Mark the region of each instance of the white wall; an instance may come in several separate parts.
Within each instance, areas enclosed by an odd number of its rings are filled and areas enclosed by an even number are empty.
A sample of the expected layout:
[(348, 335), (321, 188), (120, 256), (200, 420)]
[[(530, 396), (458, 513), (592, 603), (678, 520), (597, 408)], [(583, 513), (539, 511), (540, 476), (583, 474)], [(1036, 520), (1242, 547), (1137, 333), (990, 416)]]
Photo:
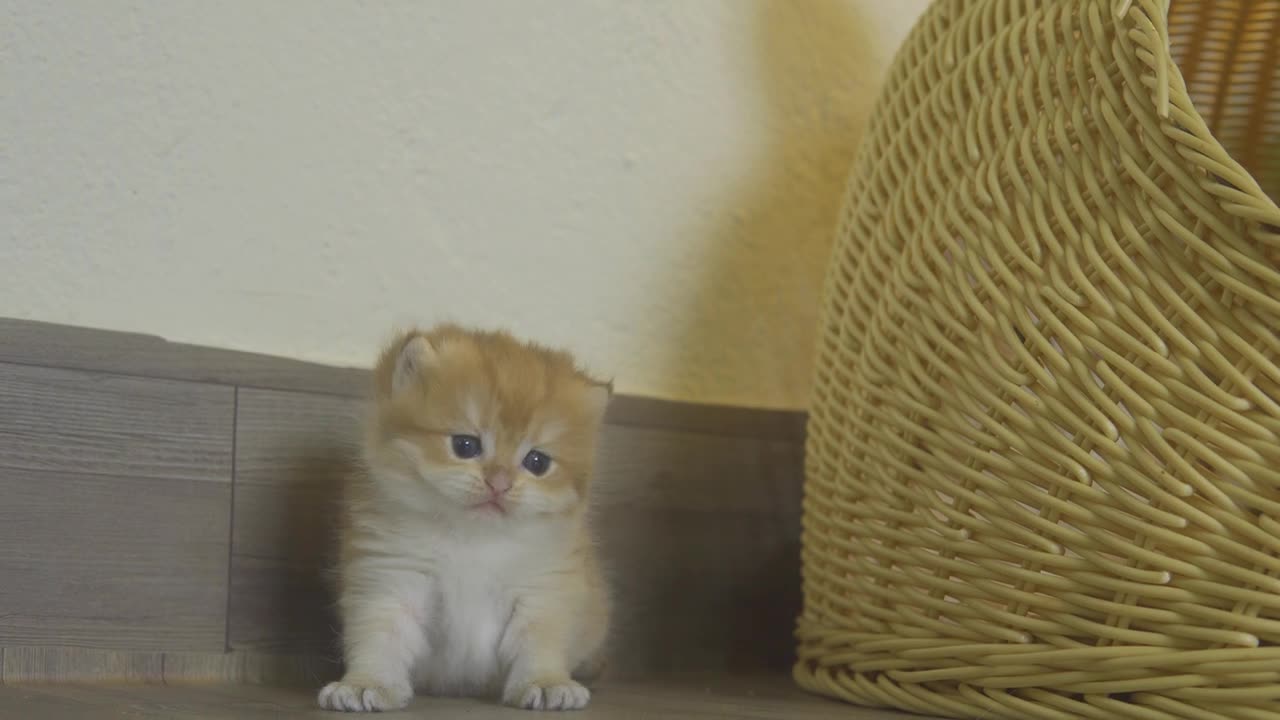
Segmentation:
[(648, 0), (640, 1), (530, 0), (429, 2), (128, 0), (63, 2), (8, 0), (0, 15), (0, 315), (160, 334), (171, 339), (346, 364), (365, 364), (393, 324), (446, 318), (497, 326), (573, 348), (626, 392), (698, 401), (789, 407), (804, 405), (820, 282), (844, 180), (867, 112), (892, 53), (924, 6), (924, 0)]

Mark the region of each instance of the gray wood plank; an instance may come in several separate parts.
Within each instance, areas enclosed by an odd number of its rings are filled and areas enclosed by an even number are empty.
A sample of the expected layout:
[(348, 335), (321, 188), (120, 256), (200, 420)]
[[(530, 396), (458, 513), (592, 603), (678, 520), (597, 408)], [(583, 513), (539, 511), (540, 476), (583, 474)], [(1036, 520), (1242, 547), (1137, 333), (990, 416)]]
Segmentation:
[[(170, 342), (159, 337), (135, 333), (91, 329), (25, 320), (0, 318), (0, 362), (250, 387), (364, 397), (371, 383), (367, 368), (337, 367), (278, 357)], [(797, 411), (731, 407), (620, 395), (612, 401), (607, 420), (613, 424), (788, 440), (803, 438), (805, 413)], [(377, 348), (369, 348), (369, 360), (372, 364)]]
[(158, 652), (120, 651), (78, 647), (34, 646), (34, 647), (5, 647), (2, 662), (5, 680), (10, 683), (35, 682), (122, 682), (162, 683), (163, 654)]
[[(36, 720), (98, 720), (105, 717), (125, 717), (142, 720), (268, 720), (279, 718), (333, 719), (334, 713), (316, 709), (313, 690), (252, 686), (215, 685), (203, 687), (152, 687), (20, 686), (0, 687), (0, 716)], [(589, 707), (571, 715), (579, 720), (707, 720), (713, 718), (741, 720), (909, 720), (923, 717), (878, 709), (860, 708), (808, 695), (791, 686), (785, 677), (721, 676), (704, 678), (651, 680), (641, 683), (606, 684), (596, 689)], [(402, 715), (408, 717), (465, 718), (471, 720), (529, 720), (529, 711), (509, 709), (481, 700), (418, 697)]]
[(338, 658), (309, 654), (280, 654), (260, 652), (204, 652), (120, 650), (57, 646), (0, 647), (0, 672), (0, 685), (7, 678), (10, 683), (75, 683), (260, 684), (288, 687), (318, 687), (340, 676), (341, 667)]
[(296, 687), (317, 688), (341, 676), (341, 665), (337, 657), (297, 654), (280, 654), (248, 651), (250, 652), (194, 653), (168, 652), (164, 654), (163, 678), (166, 685), (216, 683), (270, 685), (281, 687)]
[(604, 511), (641, 507), (677, 510), (697, 510), (723, 512), (771, 512), (781, 503), (798, 515), (802, 484), (802, 447), (799, 442), (713, 435), (683, 431), (606, 425), (603, 430), (592, 491), (595, 505)]
[(0, 363), (0, 467), (76, 472), (84, 471), (125, 476), (230, 482), (234, 392), (233, 388), (165, 380), (125, 377), (89, 372), (20, 366)]
[(607, 427), (596, 478), (599, 503), (597, 531), (617, 599), (610, 667), (611, 674), (630, 678), (656, 672), (783, 669), (791, 664), (794, 643), (792, 631), (799, 608), (799, 549), (803, 446), (795, 442), (658, 430)]
[[(135, 333), (93, 329), (25, 320), (0, 318), (0, 361), (38, 366), (66, 368), (221, 384), (299, 390), (353, 396), (364, 395), (371, 381), (366, 370), (330, 366), (258, 354), (170, 342), (160, 337)], [(370, 348), (371, 362), (377, 349)]]
[(800, 610), (798, 519), (765, 512), (713, 512), (639, 509), (611, 514), (599, 528), (604, 561), (616, 601), (607, 673), (613, 678), (637, 678), (659, 673), (786, 670), (794, 659), (793, 625)]
[(334, 648), (337, 626), (330, 609), (331, 595), (321, 571), (330, 565), (336, 532), (336, 502), (343, 477), (349, 472), (359, 436), (358, 426), (363, 403), (352, 399), (268, 390), (241, 389), (238, 406), (235, 517), (232, 552), (229, 645), (235, 649), (272, 649), (292, 652)]
[(760, 438), (783, 441), (803, 441), (808, 413), (795, 410), (758, 408), (679, 402), (654, 398), (618, 394), (612, 399), (606, 418), (610, 424), (712, 434)]
[[(218, 650), (224, 648), (231, 484), (224, 482), (96, 475), (0, 468), (0, 645), (56, 645), (100, 648)], [(8, 672), (14, 669), (13, 652), (6, 652)]]

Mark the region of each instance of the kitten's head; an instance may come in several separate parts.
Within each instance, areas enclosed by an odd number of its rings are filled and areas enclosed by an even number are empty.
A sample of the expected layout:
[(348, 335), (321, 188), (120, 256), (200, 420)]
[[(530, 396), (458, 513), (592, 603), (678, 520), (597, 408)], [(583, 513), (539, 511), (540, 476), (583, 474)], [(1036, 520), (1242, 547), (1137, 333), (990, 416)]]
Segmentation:
[(568, 515), (584, 507), (599, 430), (612, 387), (587, 376), (566, 353), (518, 341), (507, 333), (471, 331), (447, 324), (428, 331), (411, 331), (400, 335), (383, 353), (375, 371), (375, 403), (366, 456), (373, 472), (396, 478), (408, 497), (435, 511), (466, 517), (513, 520)]

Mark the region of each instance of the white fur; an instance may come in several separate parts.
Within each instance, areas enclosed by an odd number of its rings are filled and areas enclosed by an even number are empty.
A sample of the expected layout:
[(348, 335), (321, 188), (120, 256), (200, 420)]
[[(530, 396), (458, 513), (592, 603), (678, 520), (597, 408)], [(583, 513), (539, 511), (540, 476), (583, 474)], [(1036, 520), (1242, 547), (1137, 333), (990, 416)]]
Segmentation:
[(353, 535), (359, 558), (344, 567), (344, 591), (341, 599), (347, 676), (321, 690), (318, 703), (328, 709), (354, 711), (391, 710), (407, 705), (414, 689), (437, 695), (501, 695), (508, 704), (533, 709), (576, 709), (586, 705), (590, 692), (568, 677), (574, 668), (592, 659), (603, 639), (571, 622), (556, 625), (533, 642), (525, 635), (531, 624), (546, 616), (571, 619), (589, 614), (592, 597), (580, 581), (572, 553), (579, 536), (581, 518), (516, 518), (461, 516), (451, 509), (427, 509), (421, 485), (391, 474), (376, 484), (381, 490), (361, 507), (356, 517), (377, 520), (356, 525)]

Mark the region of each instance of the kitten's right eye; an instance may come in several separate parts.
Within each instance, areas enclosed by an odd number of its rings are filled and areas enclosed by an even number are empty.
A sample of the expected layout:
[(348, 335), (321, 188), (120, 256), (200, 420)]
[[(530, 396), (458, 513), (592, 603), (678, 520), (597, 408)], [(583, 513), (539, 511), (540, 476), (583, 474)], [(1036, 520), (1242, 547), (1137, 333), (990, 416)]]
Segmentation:
[(469, 459), (474, 458), (480, 455), (482, 451), (482, 444), (478, 437), (471, 435), (454, 435), (451, 439), (453, 453), (460, 459)]

